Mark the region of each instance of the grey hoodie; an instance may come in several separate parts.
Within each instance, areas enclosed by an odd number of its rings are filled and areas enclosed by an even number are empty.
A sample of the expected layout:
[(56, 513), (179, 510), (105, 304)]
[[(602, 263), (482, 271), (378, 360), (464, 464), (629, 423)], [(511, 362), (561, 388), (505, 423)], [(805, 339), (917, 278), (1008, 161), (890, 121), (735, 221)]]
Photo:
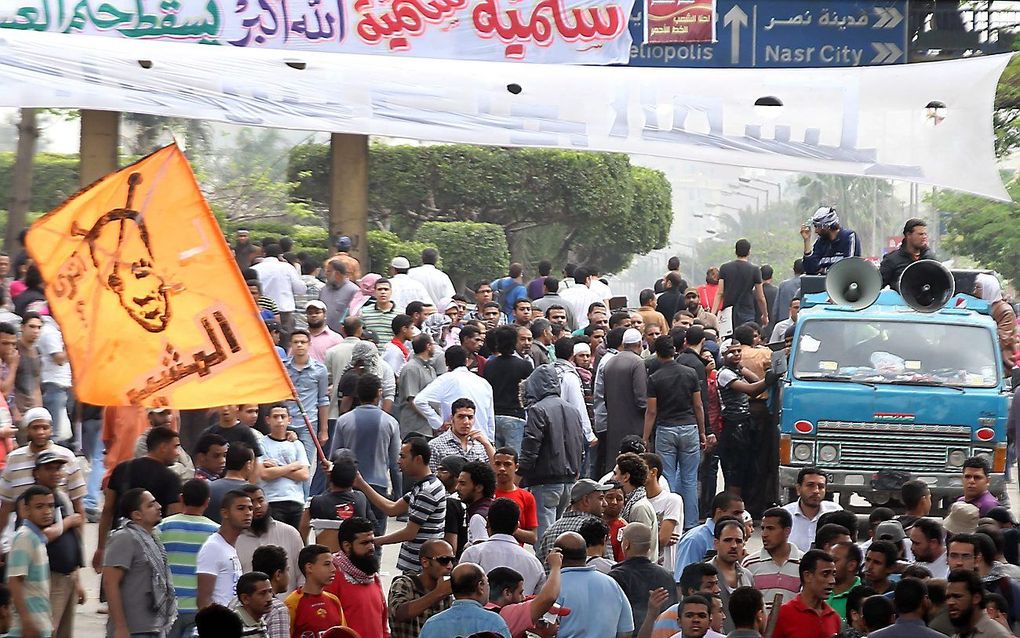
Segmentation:
[(528, 486), (544, 484), (573, 482), (577, 480), (580, 470), (585, 438), (580, 414), (576, 409), (560, 398), (560, 379), (552, 363), (538, 366), (525, 381), (524, 395), (526, 410), (526, 424), (521, 449), (519, 471)]

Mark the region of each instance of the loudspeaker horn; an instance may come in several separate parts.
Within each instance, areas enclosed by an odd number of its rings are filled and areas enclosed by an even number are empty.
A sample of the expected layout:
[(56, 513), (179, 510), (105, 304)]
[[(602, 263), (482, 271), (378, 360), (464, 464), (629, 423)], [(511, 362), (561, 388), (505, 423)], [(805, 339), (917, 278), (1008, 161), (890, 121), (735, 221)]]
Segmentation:
[(870, 306), (877, 300), (882, 286), (881, 276), (876, 268), (867, 260), (857, 257), (842, 259), (826, 271), (825, 288), (830, 298), (837, 305), (849, 308), (853, 310), (861, 310)]
[(906, 304), (918, 312), (927, 313), (936, 312), (948, 303), (955, 292), (955, 282), (952, 272), (940, 263), (934, 260), (921, 260), (911, 264), (904, 269), (899, 280), (899, 291)]

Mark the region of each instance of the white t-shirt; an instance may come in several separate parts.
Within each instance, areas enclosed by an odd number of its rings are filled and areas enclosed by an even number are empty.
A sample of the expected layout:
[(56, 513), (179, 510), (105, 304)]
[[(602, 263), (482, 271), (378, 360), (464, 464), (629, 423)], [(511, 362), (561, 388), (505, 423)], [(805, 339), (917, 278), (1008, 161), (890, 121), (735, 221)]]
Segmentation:
[[(675, 521), (674, 534), (678, 536), (683, 532), (683, 499), (677, 494), (664, 490), (654, 498), (647, 497), (655, 511), (660, 529), (664, 520)], [(668, 571), (672, 573), (675, 566), (677, 543), (664, 548), (660, 544), (660, 564)]]
[(236, 594), (236, 584), (243, 572), (241, 562), (235, 549), (218, 532), (212, 534), (203, 544), (197, 556), (196, 573), (200, 574), (215, 575), (216, 581), (212, 598), (213, 603), (228, 606)]

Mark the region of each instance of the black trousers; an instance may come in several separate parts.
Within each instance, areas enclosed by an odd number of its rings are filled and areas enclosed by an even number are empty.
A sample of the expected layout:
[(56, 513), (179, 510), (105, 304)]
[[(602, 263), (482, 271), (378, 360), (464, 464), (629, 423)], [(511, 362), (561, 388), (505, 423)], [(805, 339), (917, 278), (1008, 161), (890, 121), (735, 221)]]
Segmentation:
[(300, 524), (304, 508), (303, 504), (293, 501), (278, 501), (269, 503), (270, 512), (274, 519), (298, 529)]

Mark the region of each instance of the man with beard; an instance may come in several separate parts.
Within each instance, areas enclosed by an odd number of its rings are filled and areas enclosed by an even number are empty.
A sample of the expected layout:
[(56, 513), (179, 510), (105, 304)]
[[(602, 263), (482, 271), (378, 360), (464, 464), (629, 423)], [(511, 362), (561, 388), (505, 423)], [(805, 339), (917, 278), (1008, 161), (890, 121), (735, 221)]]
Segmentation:
[(929, 247), (927, 224), (923, 219), (911, 218), (905, 222), (901, 244), (898, 249), (888, 253), (884, 256), (880, 265), (880, 273), (882, 277), (882, 287), (888, 286), (898, 291), (900, 276), (905, 268), (914, 262), (925, 259), (932, 260), (938, 260), (937, 254)]
[(309, 353), (312, 358), (321, 363), (325, 363), (325, 355), (328, 350), (343, 341), (343, 337), (328, 327), (326, 322), (327, 310), (326, 303), (316, 299), (307, 303), (305, 313), (310, 339)]
[(295, 584), (300, 585), (301, 581), (296, 559), (304, 544), (299, 533), (294, 527), (273, 519), (269, 505), (262, 489), (256, 485), (248, 484), (240, 489), (252, 500), (253, 516), (250, 526), (241, 532), (235, 543), (237, 554), (244, 572), (252, 571), (252, 562), (254, 553), (260, 546), (271, 545), (282, 547), (286, 552), (290, 562), (291, 572), (296, 580)]
[(811, 548), (814, 542), (817, 529), (818, 521), (822, 514), (842, 509), (838, 504), (832, 501), (825, 500), (826, 492), (827, 476), (820, 470), (812, 467), (806, 467), (799, 471), (797, 479), (796, 489), (798, 500), (783, 506), (793, 516), (793, 524), (790, 540), (803, 551)]
[(694, 321), (698, 321), (706, 328), (717, 329), (718, 318), (701, 305), (698, 292), (692, 289), (686, 292), (684, 298), (684, 304), (683, 308), (692, 315)]
[(495, 474), (489, 463), (481, 461), (471, 461), (463, 467), (457, 479), (456, 488), (459, 498), (466, 506), (466, 516), (468, 527), (467, 545), (483, 541), (488, 539), (487, 524), (488, 515), (496, 487), (496, 479)]
[(394, 638), (417, 638), (425, 621), (432, 616), (450, 607), (452, 603), (451, 586), (449, 576), (456, 561), (453, 548), (443, 540), (427, 540), (421, 547), (418, 568), (396, 576), (391, 583), (388, 599), (390, 625)]
[(225, 494), (221, 502), (221, 522), (219, 530), (205, 541), (197, 556), (197, 606), (200, 610), (212, 604), (228, 605), (234, 596), (238, 579), (244, 573), (235, 546), (240, 533), (251, 526), (253, 508), (250, 496), (239, 490), (233, 490)]
[(342, 602), (349, 627), (362, 636), (389, 638), (387, 623), (387, 610), (379, 576), (380, 556), (376, 551), (374, 540), (374, 524), (366, 518), (353, 517), (346, 520), (340, 525), (338, 536), (340, 551), (332, 555), (332, 561), (337, 574), (324, 590), (333, 594)]
[(831, 636), (839, 632), (841, 621), (838, 614), (825, 602), (834, 587), (835, 581), (835, 568), (833, 558), (820, 550), (810, 550), (802, 557), (800, 565), (800, 574), (802, 589), (799, 595), (789, 602), (785, 603), (779, 610), (778, 621), (772, 634), (773, 638), (803, 638), (811, 636)]
[(981, 580), (975, 571), (963, 569), (954, 569), (949, 573), (946, 591), (946, 606), (951, 624), (956, 631), (956, 636), (967, 636), (973, 638), (1009, 638), (1010, 632), (991, 619), (983, 609), (985, 595)]
[(917, 565), (922, 565), (930, 571), (933, 578), (940, 579), (947, 577), (949, 571), (948, 560), (945, 544), (945, 532), (942, 526), (938, 521), (927, 518), (918, 518), (909, 529), (909, 536), (911, 543), (911, 549)]

